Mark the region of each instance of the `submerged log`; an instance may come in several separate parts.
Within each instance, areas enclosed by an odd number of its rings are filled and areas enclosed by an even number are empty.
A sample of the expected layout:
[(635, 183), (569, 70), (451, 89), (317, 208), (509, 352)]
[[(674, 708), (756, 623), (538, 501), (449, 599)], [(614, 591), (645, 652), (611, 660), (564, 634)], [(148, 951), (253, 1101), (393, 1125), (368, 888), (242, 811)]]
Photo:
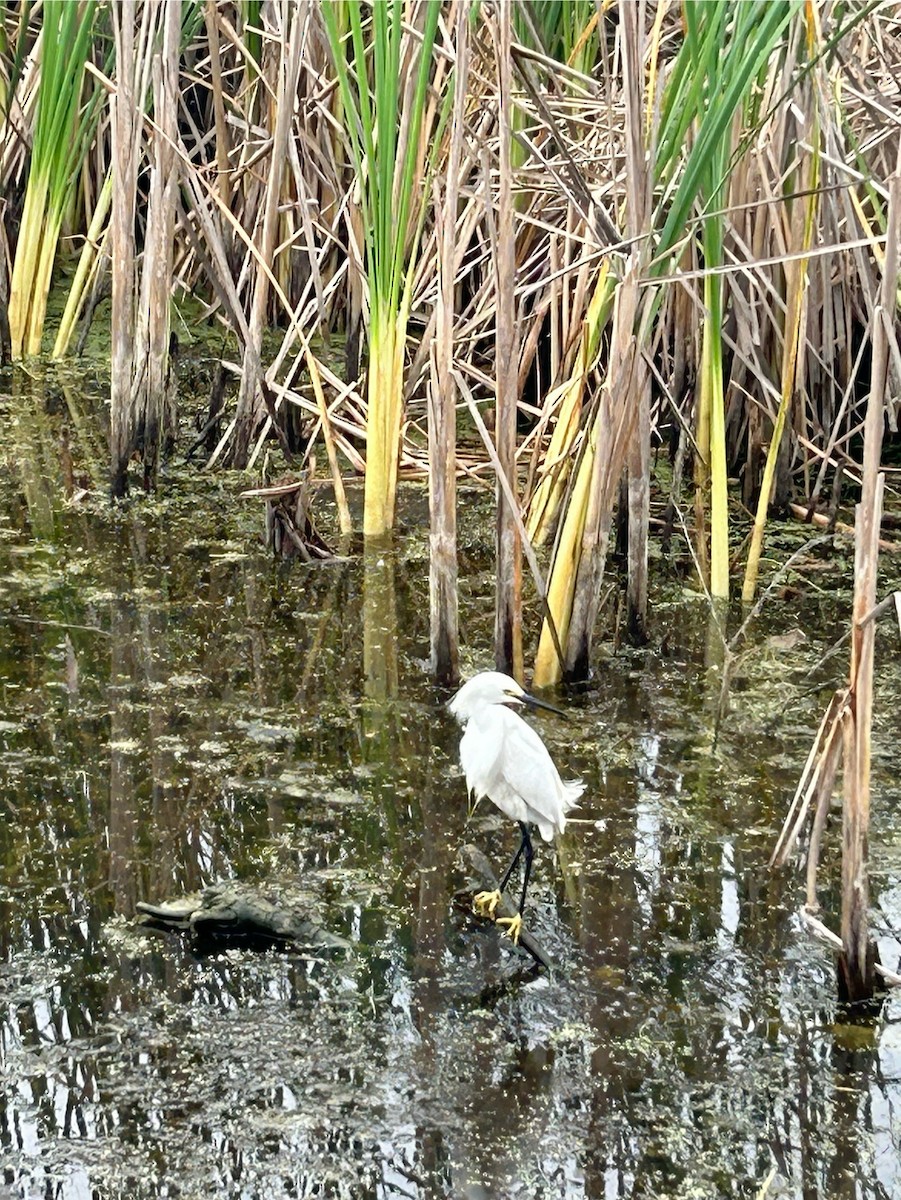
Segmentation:
[[(472, 845), (468, 845), (462, 850), (473, 870), (486, 890), (495, 890), (498, 886), (498, 879), (489, 861), (482, 851)], [(555, 969), (555, 964), (549, 955), (535, 938), (523, 927), (517, 944), (528, 953), (537, 964), (549, 970)], [(517, 910), (503, 896), (496, 912), (499, 917), (511, 918), (516, 915)]]
[(177, 900), (158, 904), (140, 902), (136, 904), (141, 923), (149, 927), (169, 931), (190, 933), (202, 940), (292, 944), (304, 947), (329, 950), (350, 948), (350, 943), (326, 930), (315, 917), (293, 905), (277, 903), (251, 887), (235, 882), (219, 882), (199, 892), (187, 895)]

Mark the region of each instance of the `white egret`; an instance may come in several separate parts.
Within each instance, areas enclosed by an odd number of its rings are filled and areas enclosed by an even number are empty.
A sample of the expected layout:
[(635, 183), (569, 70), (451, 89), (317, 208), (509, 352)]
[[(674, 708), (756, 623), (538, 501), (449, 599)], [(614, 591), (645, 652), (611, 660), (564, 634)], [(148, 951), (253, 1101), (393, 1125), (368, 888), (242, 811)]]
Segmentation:
[(468, 789), (475, 802), (486, 796), (506, 815), (520, 824), (522, 841), (497, 890), (479, 892), (473, 899), (474, 912), (493, 918), (503, 891), (521, 857), (525, 855), (523, 887), (518, 913), (513, 918), (498, 918), (496, 923), (507, 925), (506, 935), (517, 944), (523, 924), (522, 917), (533, 857), (529, 826), (535, 824), (546, 843), (565, 830), (566, 814), (575, 806), (586, 785), (578, 780), (563, 782), (540, 736), (510, 706), (532, 705), (558, 713), (562, 711), (531, 696), (510, 676), (492, 670), (475, 675), (462, 686), (450, 702), (449, 709), (464, 728), (460, 744), (460, 759)]

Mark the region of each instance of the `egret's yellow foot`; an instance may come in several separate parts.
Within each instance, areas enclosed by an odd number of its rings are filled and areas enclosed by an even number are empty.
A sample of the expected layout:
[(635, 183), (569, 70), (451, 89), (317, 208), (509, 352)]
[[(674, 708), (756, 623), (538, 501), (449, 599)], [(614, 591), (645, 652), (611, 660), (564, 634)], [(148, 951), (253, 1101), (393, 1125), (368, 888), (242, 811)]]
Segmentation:
[(497, 908), (501, 901), (501, 893), (498, 889), (493, 891), (483, 891), (476, 894), (473, 898), (473, 910), (476, 914), (494, 919)]
[(498, 918), (496, 922), (499, 925), (505, 925), (509, 927), (504, 930), (504, 936), (509, 937), (516, 946), (517, 946), (523, 925), (523, 919), (521, 914), (516, 914), (515, 916), (507, 918), (506, 917)]

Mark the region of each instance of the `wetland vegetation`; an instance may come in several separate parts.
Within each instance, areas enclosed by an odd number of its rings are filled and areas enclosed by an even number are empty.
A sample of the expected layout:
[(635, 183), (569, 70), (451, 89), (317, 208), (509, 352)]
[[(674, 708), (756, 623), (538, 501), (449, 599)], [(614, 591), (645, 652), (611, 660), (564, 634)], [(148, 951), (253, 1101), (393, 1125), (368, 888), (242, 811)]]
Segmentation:
[[(891, 975), (901, 950), (901, 791), (898, 784), (898, 482), (901, 31), (895, 6), (876, 2), (363, 2), (62, 0), (1, 10), (0, 483), (0, 1193), (18, 1197), (259, 1197), (874, 1198), (901, 1195), (899, 997), (877, 991), (876, 958)], [(504, 864), (517, 832), (485, 804), (469, 817), (447, 698), (459, 678), (495, 664), (556, 693), (569, 719), (536, 718), (562, 772), (586, 780), (581, 808), (555, 849), (535, 860), (529, 922), (558, 969), (541, 972), (472, 913), (468, 842)], [(349, 948), (214, 946), (139, 926), (135, 909), (222, 882), (306, 911)], [(817, 869), (770, 863), (799, 780), (798, 844)]]

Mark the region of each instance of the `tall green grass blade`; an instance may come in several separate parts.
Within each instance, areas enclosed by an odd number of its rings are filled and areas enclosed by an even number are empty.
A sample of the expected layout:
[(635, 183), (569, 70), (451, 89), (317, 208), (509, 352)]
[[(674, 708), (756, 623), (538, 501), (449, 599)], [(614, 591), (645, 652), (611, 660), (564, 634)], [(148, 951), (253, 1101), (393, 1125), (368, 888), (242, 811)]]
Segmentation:
[[(688, 60), (684, 69), (677, 72), (677, 79), (690, 79), (666, 110), (656, 162), (657, 178), (671, 177), (675, 170), (675, 161), (692, 119), (697, 121), (697, 132), (660, 233), (657, 247), (658, 273), (665, 272), (669, 257), (681, 240), (692, 209), (698, 197), (716, 147), (727, 137), (736, 110), (752, 81), (766, 63), (790, 21), (801, 10), (801, 0), (772, 0), (764, 4), (732, 4), (724, 0), (692, 0), (684, 6), (689, 32), (680, 54)], [(706, 29), (697, 28), (696, 19), (703, 12), (710, 21)]]
[[(703, 259), (707, 272), (704, 283), (704, 317), (698, 422), (698, 447), (706, 458), (700, 462), (698, 480), (701, 491), (710, 490), (711, 593), (718, 598), (729, 595), (729, 533), (723, 373), (723, 283), (717, 271), (723, 264), (724, 211), (728, 179), (739, 152), (731, 147), (735, 116), (770, 59), (794, 16), (802, 9), (801, 0), (772, 0), (765, 4), (733, 4), (725, 0), (686, 0), (682, 8), (686, 34), (664, 96), (654, 172), (663, 189), (656, 223), (661, 226), (656, 249), (655, 274), (665, 274), (695, 214), (700, 209)], [(682, 148), (693, 125), (695, 132), (687, 158), (682, 159)]]
[(22, 221), (11, 280), (9, 314), (13, 358), (39, 353), (52, 269), (65, 211), (71, 199), (72, 184), (80, 170), (96, 105), (82, 106), (84, 67), (91, 48), (96, 0), (66, 0), (62, 3), (45, 6), (40, 80), (32, 152)]
[[(414, 203), (414, 183), (422, 167), (420, 137), (433, 64), (432, 53), (442, 7), (427, 2), (413, 11), (423, 16), (420, 36), (405, 34), (402, 0), (384, 0), (369, 7), (367, 22), (361, 0), (348, 0), (346, 11), (351, 53), (348, 61), (337, 9), (327, 4), (322, 11), (338, 80), (348, 143), (362, 209), (369, 304), (369, 348), (366, 485), (364, 527), (367, 534), (379, 536), (392, 528), (402, 414), (403, 364), (409, 303), (408, 273), (417, 253), (422, 209)], [(416, 71), (412, 87), (403, 86), (407, 46)]]

